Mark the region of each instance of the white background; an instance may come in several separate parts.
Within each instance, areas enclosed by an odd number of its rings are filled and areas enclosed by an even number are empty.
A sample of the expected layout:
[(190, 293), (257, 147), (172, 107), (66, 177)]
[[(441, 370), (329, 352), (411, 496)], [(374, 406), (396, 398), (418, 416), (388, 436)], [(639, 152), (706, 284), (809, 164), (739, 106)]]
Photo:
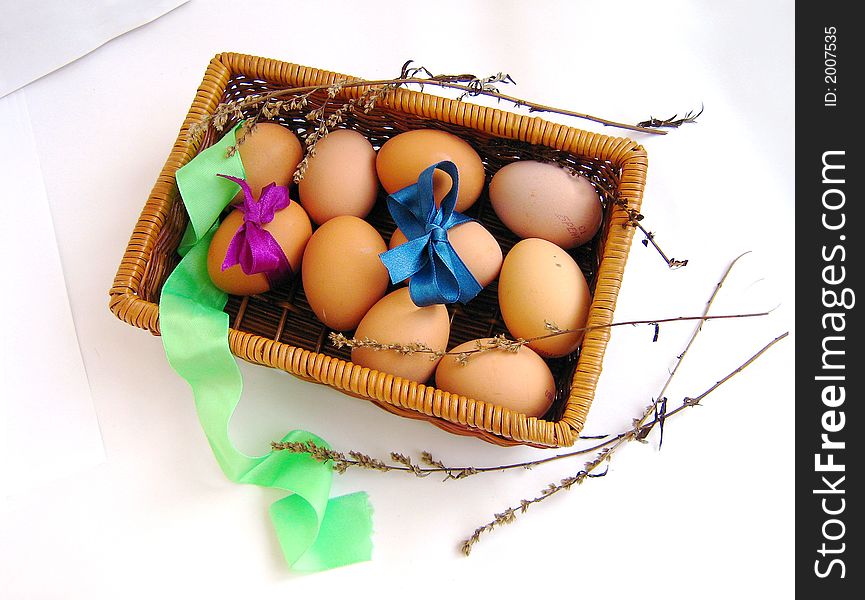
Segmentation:
[[(615, 457), (608, 475), (535, 506), (517, 522), (484, 537), (469, 559), (458, 554), (459, 542), (499, 510), (582, 468), (581, 459), (451, 482), (361, 471), (335, 478), (334, 494), (366, 489), (375, 507), (374, 560), (315, 575), (292, 575), (283, 563), (266, 514), (278, 492), (230, 484), (220, 472), (197, 423), (189, 387), (169, 369), (159, 339), (116, 320), (107, 309), (108, 291), (134, 223), (170, 149), (209, 60), (218, 51), (238, 51), (374, 78), (396, 75), (403, 61), (412, 57), (436, 72), (510, 73), (519, 84), (512, 92), (524, 98), (630, 122), (706, 106), (699, 123), (662, 136), (635, 136), (647, 149), (650, 163), (643, 213), (664, 249), (691, 264), (668, 272), (657, 254), (634, 242), (619, 301), (616, 320), (699, 314), (728, 261), (751, 249), (717, 301), (718, 313), (779, 308), (767, 319), (708, 323), (669, 392), (670, 401), (701, 392), (793, 323), (793, 2), (387, 2), (193, 1), (25, 88), (73, 315), (108, 461), (83, 473), (13, 496), (4, 504), (0, 543), (0, 586), (7, 598), (210, 597), (496, 597), (789, 598), (793, 583), (793, 340), (787, 339), (697, 407), (668, 422), (663, 444), (631, 445)], [(372, 405), (272, 370), (242, 364), (246, 393), (231, 428), (240, 449), (261, 454), (286, 431), (299, 427), (316, 432), (337, 447), (381, 456), (430, 450), (447, 463), (491, 465), (536, 458), (549, 453), (525, 448), (503, 449), (388, 414)], [(615, 329), (586, 434), (620, 431), (649, 403), (693, 328), (691, 324), (665, 325), (656, 344), (648, 327)], [(27, 293), (27, 282), (12, 282), (12, 293)], [(565, 122), (600, 131), (588, 122)]]

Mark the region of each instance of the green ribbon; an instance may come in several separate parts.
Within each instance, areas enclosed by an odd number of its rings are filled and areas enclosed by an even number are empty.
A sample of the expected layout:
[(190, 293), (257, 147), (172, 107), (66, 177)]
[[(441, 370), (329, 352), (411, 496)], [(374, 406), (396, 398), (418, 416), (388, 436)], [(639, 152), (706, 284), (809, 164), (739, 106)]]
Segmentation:
[[(280, 451), (257, 457), (246, 456), (232, 444), (228, 432), (228, 424), (242, 394), (242, 377), (228, 345), (228, 315), (223, 311), (228, 296), (214, 286), (207, 273), (207, 255), (210, 241), (217, 227), (216, 219), (239, 190), (238, 185), (215, 176), (218, 172), (243, 177), (245, 173), (237, 153), (226, 158), (226, 147), (235, 142), (233, 129), (220, 142), (201, 153), (177, 173), (178, 184), (190, 217), (190, 224), (184, 236), (186, 244), (180, 251), (184, 257), (163, 286), (160, 302), (160, 326), (164, 348), (170, 364), (192, 387), (199, 420), (219, 465), (230, 481), (286, 490), (294, 493), (272, 504), (270, 513), (285, 559), (297, 571), (318, 571), (371, 559), (372, 509), (366, 494), (361, 492), (329, 499), (333, 473), (330, 465), (319, 462), (307, 455)], [(296, 430), (287, 434), (281, 441), (308, 442), (327, 447), (326, 442), (309, 432)], [(208, 179), (231, 184), (218, 185)]]
[(238, 178), (245, 179), (246, 175), (239, 152), (234, 152), (227, 156), (229, 147), (236, 143), (236, 131), (245, 121), (241, 121), (217, 142), (201, 152), (191, 161), (176, 171), (176, 181), (189, 217), (189, 223), (177, 251), (183, 256), (198, 242), (204, 237), (223, 211), (240, 189), (239, 185), (230, 180), (214, 175), (223, 174)]

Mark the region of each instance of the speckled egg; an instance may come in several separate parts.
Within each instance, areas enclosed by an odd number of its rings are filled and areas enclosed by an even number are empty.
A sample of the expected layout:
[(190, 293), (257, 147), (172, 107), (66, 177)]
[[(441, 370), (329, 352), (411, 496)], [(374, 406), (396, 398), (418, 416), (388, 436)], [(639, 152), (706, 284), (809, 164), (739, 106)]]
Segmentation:
[[(550, 334), (551, 330), (544, 323), (548, 322), (562, 330), (580, 329), (585, 326), (591, 302), (591, 295), (585, 278), (576, 262), (561, 248), (546, 240), (531, 238), (519, 242), (510, 250), (505, 258), (499, 278), (498, 293), (500, 311), (508, 329), (513, 336), (527, 339)], [(543, 357), (557, 357), (564, 356), (576, 350), (583, 338), (584, 331), (576, 331), (530, 342), (529, 346)]]
[(507, 227), (521, 238), (539, 238), (547, 240), (565, 249), (573, 248), (588, 242), (597, 233), (602, 221), (602, 206), (599, 195), (586, 178), (571, 172), (555, 164), (526, 160), (512, 162), (501, 168), (491, 180), (489, 191), (491, 205), (498, 216)]

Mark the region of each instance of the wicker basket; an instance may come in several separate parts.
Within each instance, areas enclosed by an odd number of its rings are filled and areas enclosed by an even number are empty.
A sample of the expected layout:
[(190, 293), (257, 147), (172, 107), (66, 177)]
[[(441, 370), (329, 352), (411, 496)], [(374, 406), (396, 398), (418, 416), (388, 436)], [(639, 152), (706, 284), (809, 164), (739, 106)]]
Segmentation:
[[(588, 331), (579, 351), (567, 357), (548, 361), (557, 381), (557, 398), (544, 418), (536, 418), (353, 364), (348, 349), (338, 350), (328, 343), (328, 329), (316, 319), (308, 305), (298, 276), (291, 286), (256, 297), (230, 297), (226, 309), (232, 320), (228, 340), (233, 354), (249, 362), (282, 369), (303, 379), (323, 383), (352, 396), (369, 399), (394, 414), (426, 420), (449, 432), (474, 436), (502, 446), (521, 444), (542, 447), (570, 446), (577, 439), (590, 409), (610, 331), (607, 327)], [(570, 252), (586, 275), (593, 293), (588, 326), (610, 324), (633, 234), (626, 210), (610, 200), (620, 197), (632, 209), (640, 209), (647, 167), (645, 149), (631, 140), (600, 135), (530, 117), (417, 92), (400, 90), (379, 101), (370, 114), (352, 114), (345, 125), (363, 133), (377, 147), (398, 133), (420, 127), (447, 130), (469, 142), (482, 157), (488, 180), (501, 166), (518, 159), (552, 160), (583, 173), (604, 197), (605, 215), (602, 229), (591, 243)], [(198, 143), (188, 133), (190, 126), (215, 110), (219, 103), (275, 89), (330, 83), (344, 75), (268, 59), (223, 52), (212, 59), (173, 148), (136, 225), (110, 291), (110, 310), (124, 321), (158, 335), (158, 300), (162, 285), (179, 259), (176, 252), (187, 219), (178, 195), (174, 173), (217, 137), (212, 130)], [(507, 331), (499, 315), (495, 282), (467, 306), (449, 305), (452, 323), (450, 346)], [(485, 192), (468, 213), (489, 228), (506, 252), (519, 240), (496, 218)], [(382, 194), (368, 220), (387, 240), (394, 228)], [(277, 120), (299, 134), (309, 127), (301, 112)], [(366, 88), (345, 88), (341, 98), (358, 97)]]

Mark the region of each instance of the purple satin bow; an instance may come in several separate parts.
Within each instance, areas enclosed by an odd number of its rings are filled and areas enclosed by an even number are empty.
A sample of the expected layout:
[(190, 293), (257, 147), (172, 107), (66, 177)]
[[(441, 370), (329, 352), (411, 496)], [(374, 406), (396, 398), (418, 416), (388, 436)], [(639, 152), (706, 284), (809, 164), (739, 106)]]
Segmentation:
[(244, 193), (244, 202), (238, 208), (243, 214), (244, 221), (228, 245), (225, 259), (221, 267), (223, 271), (239, 263), (246, 276), (263, 272), (272, 286), (292, 274), (292, 268), (282, 249), (270, 232), (266, 231), (263, 226), (273, 220), (276, 212), (289, 206), (291, 201), (288, 195), (288, 188), (271, 183), (264, 187), (258, 200), (254, 199), (251, 189), (245, 180), (227, 175), (219, 174), (218, 176), (228, 179), (240, 185)]

